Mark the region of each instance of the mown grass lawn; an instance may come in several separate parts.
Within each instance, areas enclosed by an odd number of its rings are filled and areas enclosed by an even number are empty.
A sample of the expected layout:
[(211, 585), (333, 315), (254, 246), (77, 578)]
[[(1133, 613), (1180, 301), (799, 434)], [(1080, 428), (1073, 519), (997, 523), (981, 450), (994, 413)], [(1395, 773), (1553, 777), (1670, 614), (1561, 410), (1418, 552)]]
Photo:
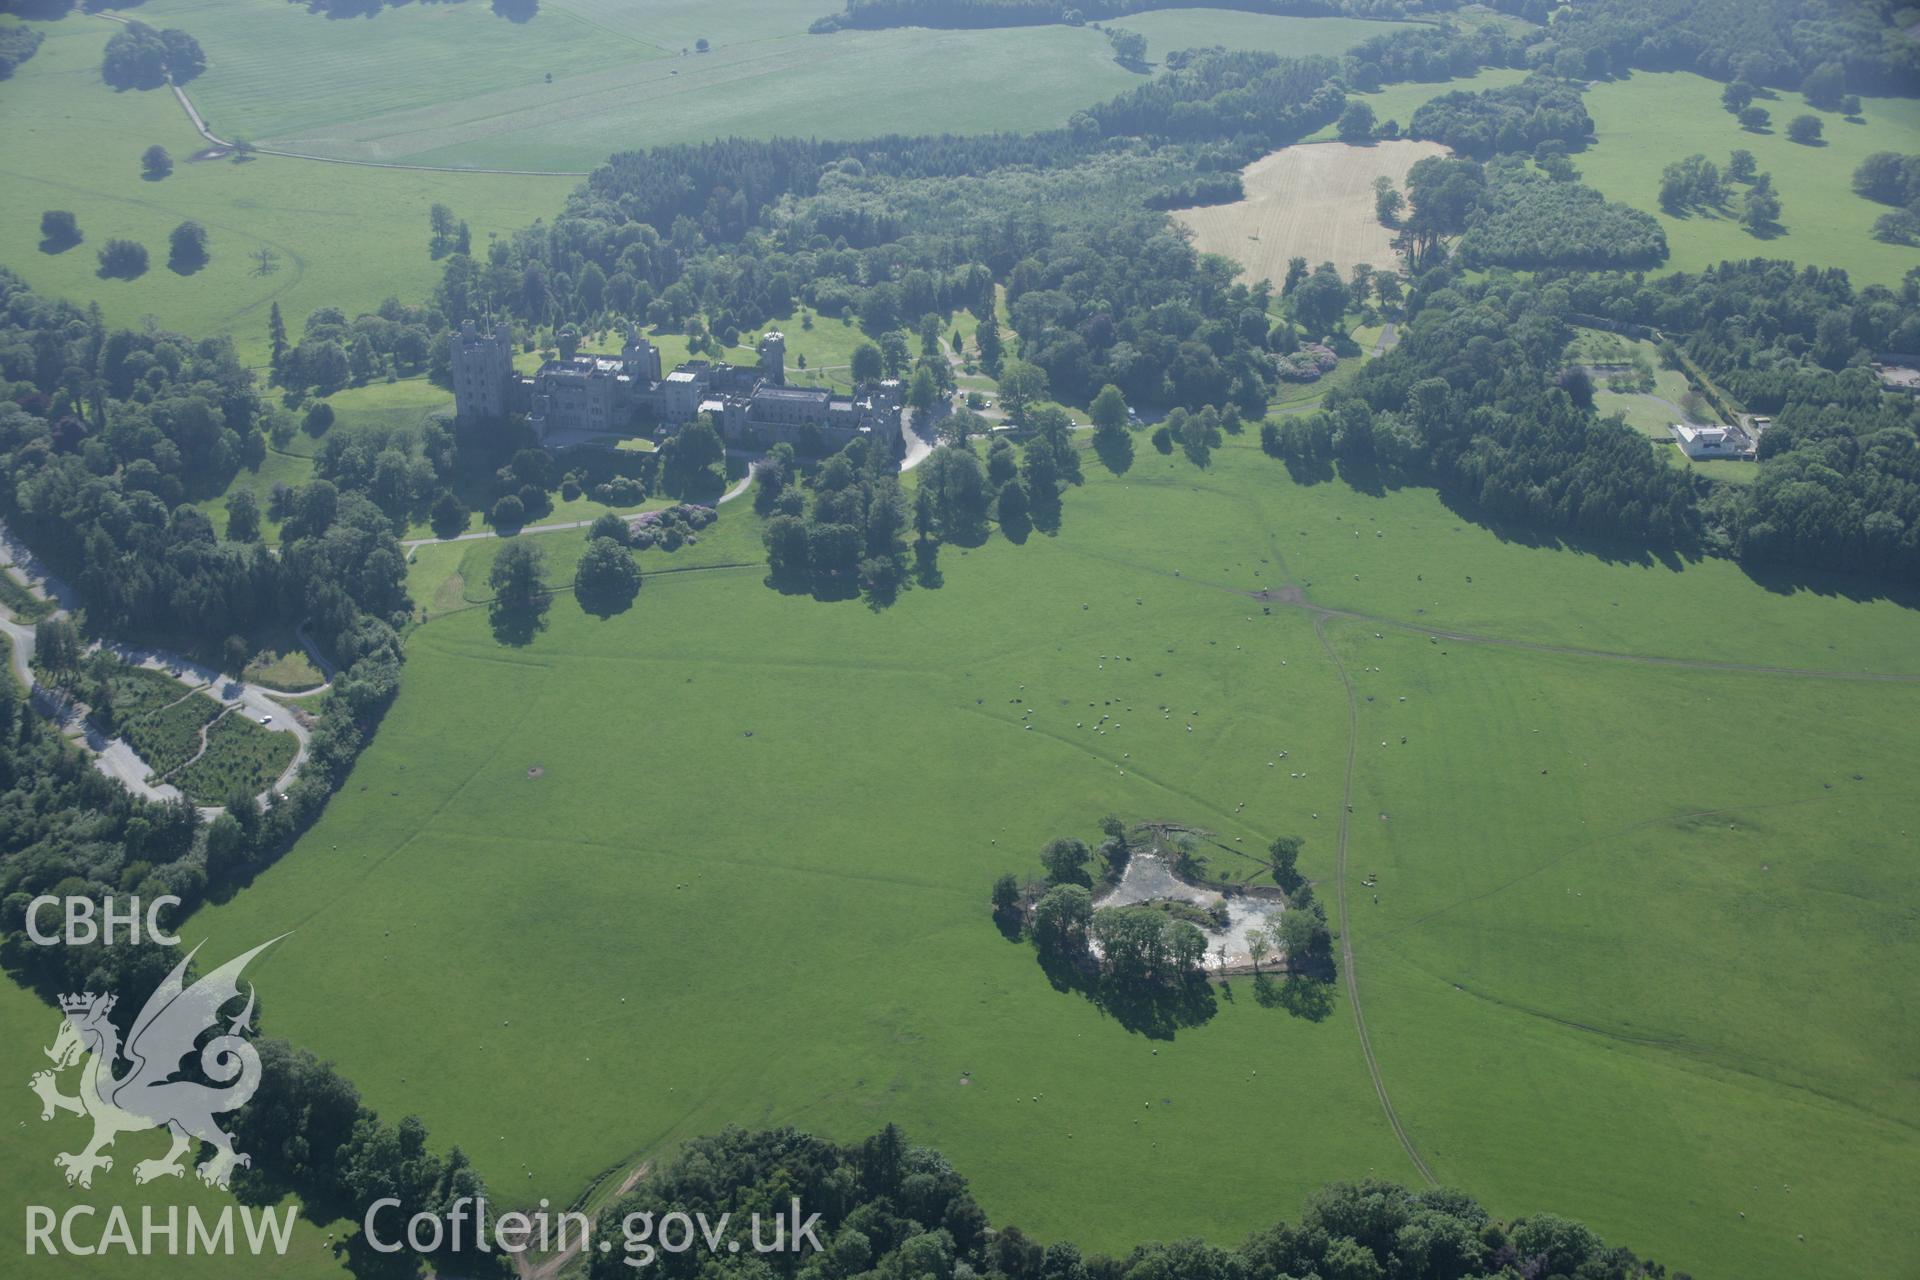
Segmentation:
[[(1920, 955), (1899, 905), (1913, 897), (1915, 686), (1695, 670), (1430, 636), (1395, 623), (1614, 652), (1835, 670), (1914, 671), (1920, 614), (1842, 583), (1763, 586), (1733, 567), (1501, 540), (1422, 490), (1368, 494), (1340, 482), (1300, 486), (1244, 436), (1202, 471), (1141, 444), (1134, 469), (1070, 493), (1061, 535), (942, 552), (944, 583), (882, 611), (774, 594), (751, 569), (650, 574), (634, 609), (602, 621), (562, 594), (529, 644), (501, 645), (476, 607), (414, 631), (400, 699), (338, 799), (302, 844), (233, 903), (196, 916), (188, 932), (236, 946), (298, 926), (260, 971), (280, 1031), (335, 1059), (382, 1111), (414, 1110), (476, 1157), (501, 1202), (572, 1197), (604, 1168), (725, 1123), (794, 1123), (846, 1138), (896, 1119), (967, 1172), (993, 1218), (1105, 1249), (1198, 1232), (1227, 1240), (1285, 1213), (1326, 1177), (1413, 1177), (1374, 1101), (1343, 992), (1319, 1024), (1258, 1006), (1241, 982), (1210, 1021), (1153, 1043), (1048, 987), (1026, 949), (1001, 940), (986, 917), (986, 886), (1105, 812), (1200, 823), (1253, 850), (1281, 832), (1306, 837), (1303, 867), (1332, 896), (1348, 702), (1306, 614), (1247, 594), (1295, 582), (1315, 604), (1378, 616), (1326, 624), (1355, 691), (1359, 730), (1348, 899), (1362, 995), (1387, 1088), (1435, 1171), (1506, 1213), (1562, 1211), (1695, 1274), (1798, 1275), (1793, 1235), (1804, 1230), (1852, 1271), (1883, 1274), (1920, 1243), (1893, 1200), (1920, 1172), (1907, 1133), (1920, 1115), (1906, 1066), (1920, 1045), (1900, 1003), (1920, 976)], [(414, 566), (417, 598), (457, 572), (483, 582), (482, 544), (426, 548)], [(745, 503), (726, 507), (713, 542), (754, 540)]]

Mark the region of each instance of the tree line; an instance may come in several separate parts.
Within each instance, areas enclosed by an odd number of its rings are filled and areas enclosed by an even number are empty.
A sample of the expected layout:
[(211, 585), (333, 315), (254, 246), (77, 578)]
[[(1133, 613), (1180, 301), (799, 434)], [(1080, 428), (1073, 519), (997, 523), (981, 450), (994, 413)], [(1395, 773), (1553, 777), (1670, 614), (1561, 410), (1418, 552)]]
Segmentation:
[(1880, 6), (1851, 4), (1841, 0), (1758, 0), (1732, 5), (1715, 0), (1599, 0), (1567, 8), (1545, 0), (1494, 0), (1494, 8), (1551, 26), (1553, 55), (1591, 78), (1637, 69), (1694, 71), (1721, 80), (1741, 79), (1753, 85), (1802, 90), (1816, 106), (1839, 108), (1846, 91), (1910, 94), (1920, 78), (1920, 49), (1889, 22)]
[[(731, 1210), (740, 1249), (660, 1254), (654, 1265), (670, 1280), (795, 1274), (812, 1278), (861, 1275), (918, 1280), (1247, 1280), (1284, 1276), (1396, 1277), (1405, 1280), (1468, 1280), (1499, 1275), (1577, 1276), (1587, 1280), (1649, 1280), (1669, 1272), (1602, 1238), (1577, 1221), (1549, 1214), (1499, 1221), (1465, 1193), (1444, 1188), (1413, 1191), (1383, 1180), (1329, 1184), (1310, 1196), (1295, 1222), (1276, 1221), (1233, 1248), (1194, 1238), (1172, 1243), (1142, 1243), (1120, 1258), (1084, 1252), (1068, 1239), (1043, 1244), (1010, 1224), (993, 1231), (961, 1174), (936, 1150), (913, 1144), (892, 1124), (863, 1141), (840, 1146), (791, 1128), (750, 1132), (734, 1129), (688, 1142), (675, 1158), (600, 1212), (595, 1235), (618, 1241), (622, 1222), (632, 1214), (702, 1213), (715, 1220)], [(819, 1218), (820, 1254), (756, 1256), (749, 1248), (743, 1206), (783, 1206), (794, 1196)], [(591, 1256), (591, 1280), (611, 1280), (631, 1272), (618, 1250)]]

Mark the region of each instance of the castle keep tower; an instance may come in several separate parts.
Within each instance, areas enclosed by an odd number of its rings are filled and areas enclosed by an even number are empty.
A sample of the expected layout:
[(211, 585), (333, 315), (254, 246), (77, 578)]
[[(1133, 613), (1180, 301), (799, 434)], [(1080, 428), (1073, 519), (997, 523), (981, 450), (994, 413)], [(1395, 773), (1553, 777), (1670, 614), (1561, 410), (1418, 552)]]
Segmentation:
[(466, 423), (495, 420), (505, 417), (512, 405), (513, 364), (513, 340), (511, 326), (504, 322), (497, 324), (491, 333), (482, 333), (471, 320), (465, 320), (452, 344), (450, 354), (457, 420)]
[(757, 347), (762, 378), (776, 386), (785, 385), (784, 361), (785, 341), (783, 333), (777, 330), (764, 333)]
[(662, 377), (662, 365), (659, 350), (639, 333), (637, 326), (630, 323), (628, 335), (622, 350), (623, 372), (637, 383), (657, 383)]

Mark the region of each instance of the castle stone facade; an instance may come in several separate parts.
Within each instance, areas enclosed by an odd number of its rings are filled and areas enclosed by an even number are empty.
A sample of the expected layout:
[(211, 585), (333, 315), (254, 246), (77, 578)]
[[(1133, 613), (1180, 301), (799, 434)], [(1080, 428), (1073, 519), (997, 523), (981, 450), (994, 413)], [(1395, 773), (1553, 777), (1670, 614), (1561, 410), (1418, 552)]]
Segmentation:
[(731, 446), (759, 449), (781, 442), (835, 449), (863, 436), (896, 450), (901, 439), (903, 398), (900, 383), (890, 380), (860, 386), (848, 396), (824, 388), (786, 386), (784, 334), (772, 330), (759, 339), (756, 365), (742, 366), (699, 360), (685, 362), (663, 375), (660, 351), (631, 327), (619, 356), (583, 353), (548, 361), (530, 378), (512, 371), (512, 331), (503, 324), (487, 335), (467, 321), (451, 351), (457, 415), (462, 422), (479, 422), (524, 412), (543, 444), (558, 446), (608, 434), (631, 435), (684, 426), (705, 412)]

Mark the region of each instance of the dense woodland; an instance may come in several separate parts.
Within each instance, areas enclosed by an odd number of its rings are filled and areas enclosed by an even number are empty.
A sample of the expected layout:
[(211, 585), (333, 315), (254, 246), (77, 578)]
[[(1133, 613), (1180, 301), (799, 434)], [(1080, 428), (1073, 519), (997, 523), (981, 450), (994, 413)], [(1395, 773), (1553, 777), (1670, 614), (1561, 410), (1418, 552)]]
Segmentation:
[[(660, 1253), (651, 1265), (668, 1278), (797, 1276), (809, 1280), (862, 1275), (904, 1280), (1279, 1280), (1289, 1277), (1394, 1277), (1398, 1280), (1466, 1280), (1497, 1276), (1576, 1276), (1584, 1280), (1628, 1280), (1666, 1276), (1665, 1268), (1605, 1242), (1577, 1221), (1546, 1214), (1500, 1223), (1466, 1194), (1441, 1188), (1415, 1192), (1385, 1181), (1332, 1184), (1313, 1194), (1295, 1223), (1277, 1222), (1230, 1249), (1196, 1239), (1139, 1245), (1122, 1258), (1086, 1253), (1068, 1240), (1044, 1245), (1011, 1225), (991, 1231), (964, 1178), (937, 1151), (912, 1144), (892, 1125), (862, 1142), (842, 1147), (790, 1128), (756, 1132), (734, 1129), (688, 1143), (679, 1156), (601, 1212), (597, 1235), (620, 1241), (622, 1223), (631, 1214), (704, 1213), (710, 1220), (730, 1211), (739, 1251)], [(818, 1213), (821, 1253), (755, 1255), (748, 1246), (748, 1213), (773, 1214), (796, 1196), (808, 1213)], [(631, 1275), (621, 1251), (593, 1255), (588, 1274), (595, 1280)]]

